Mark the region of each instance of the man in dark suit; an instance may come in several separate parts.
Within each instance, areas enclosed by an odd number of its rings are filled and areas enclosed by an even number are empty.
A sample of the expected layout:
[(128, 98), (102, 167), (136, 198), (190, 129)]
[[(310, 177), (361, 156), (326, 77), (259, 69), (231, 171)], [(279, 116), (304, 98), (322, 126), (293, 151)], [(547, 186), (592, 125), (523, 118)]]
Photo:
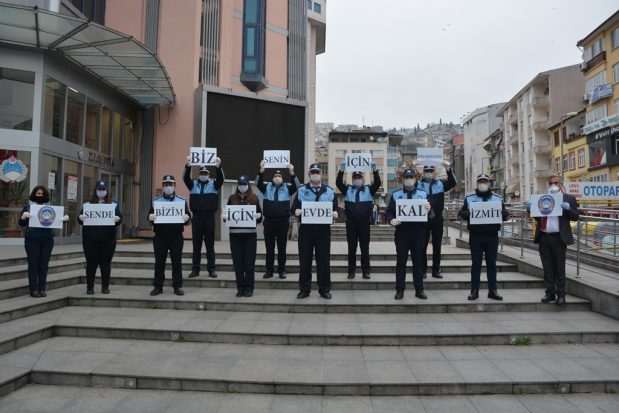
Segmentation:
[[(549, 177), (548, 184), (550, 194), (563, 193), (563, 201), (561, 205), (563, 212), (561, 216), (535, 218), (537, 222), (534, 242), (539, 244), (539, 251), (544, 273), (544, 281), (546, 289), (545, 296), (540, 300), (544, 303), (548, 303), (556, 300), (557, 305), (565, 305), (565, 287), (566, 283), (565, 266), (567, 245), (574, 243), (570, 222), (579, 220), (579, 214), (575, 197), (565, 193), (560, 175), (554, 174)], [(531, 201), (527, 201), (526, 209), (530, 212)]]

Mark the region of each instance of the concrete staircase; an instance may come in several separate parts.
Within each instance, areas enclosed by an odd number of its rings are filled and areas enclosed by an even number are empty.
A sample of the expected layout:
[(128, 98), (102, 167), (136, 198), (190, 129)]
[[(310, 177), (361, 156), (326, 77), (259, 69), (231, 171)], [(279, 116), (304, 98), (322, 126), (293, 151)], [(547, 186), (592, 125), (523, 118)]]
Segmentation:
[[(185, 297), (174, 296), (168, 281), (162, 296), (150, 297), (154, 262), (150, 244), (119, 246), (113, 262), (111, 295), (85, 295), (84, 260), (79, 248), (53, 255), (47, 298), (29, 298), (23, 256), (0, 258), (0, 396), (0, 411), (25, 411), (32, 396), (47, 397), (49, 386), (67, 386), (59, 394), (69, 400), (70, 389), (86, 386), (111, 395), (122, 390), (124, 397), (140, 400), (147, 394), (135, 390), (190, 394), (203, 400), (241, 400), (240, 408), (268, 397), (269, 405), (256, 411), (400, 411), (427, 411), (432, 404), (458, 412), (467, 402), (480, 412), (479, 406), (500, 400), (508, 407), (518, 396), (518, 406), (534, 394), (555, 394), (554, 402), (560, 404), (572, 397), (575, 403), (588, 392), (589, 406), (619, 407), (619, 326), (618, 320), (591, 311), (590, 301), (569, 295), (565, 308), (539, 302), (544, 290), (541, 279), (518, 271), (518, 264), (499, 262), (499, 288), (505, 299), (501, 303), (482, 296), (478, 301), (468, 302), (470, 262), (467, 250), (445, 245), (442, 266), (444, 279), (426, 279), (427, 301), (414, 299), (411, 284), (403, 301), (393, 301), (395, 255), (392, 241), (372, 243), (372, 278), (348, 280), (344, 242), (332, 243), (333, 300), (322, 300), (315, 289), (307, 300), (296, 300), (298, 261), (295, 244), (290, 246), (288, 279), (261, 279), (265, 257), (260, 245), (254, 297), (237, 299), (229, 252), (224, 243), (217, 246), (219, 279), (200, 277), (184, 281)], [(188, 248), (183, 255), (184, 273), (189, 272), (191, 256)], [(412, 397), (421, 396), (422, 409), (414, 410)], [(339, 400), (338, 408), (324, 408), (329, 400)], [(320, 409), (304, 408), (317, 401)], [(359, 410), (360, 400), (371, 407)]]

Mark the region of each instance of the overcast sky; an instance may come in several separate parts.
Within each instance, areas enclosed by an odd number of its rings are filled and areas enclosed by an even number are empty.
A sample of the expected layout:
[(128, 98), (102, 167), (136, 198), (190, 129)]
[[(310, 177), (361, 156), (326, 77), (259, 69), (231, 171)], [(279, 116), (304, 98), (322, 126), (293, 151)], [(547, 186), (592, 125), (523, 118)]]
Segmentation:
[(458, 123), (463, 115), (479, 107), (508, 100), (540, 71), (580, 63), (582, 53), (575, 44), (618, 10), (616, 0), (350, 0), (327, 0), (326, 52), (317, 57), (317, 122), (327, 122), (361, 124), (365, 116), (365, 124), (392, 127), (423, 125), (440, 120)]

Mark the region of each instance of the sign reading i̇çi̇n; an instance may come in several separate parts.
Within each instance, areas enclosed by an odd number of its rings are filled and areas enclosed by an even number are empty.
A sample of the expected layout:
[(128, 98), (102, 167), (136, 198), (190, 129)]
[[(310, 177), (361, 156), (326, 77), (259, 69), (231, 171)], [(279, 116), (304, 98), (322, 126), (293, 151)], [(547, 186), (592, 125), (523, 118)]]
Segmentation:
[(346, 153), (345, 164), (345, 172), (352, 172), (357, 171), (364, 172), (371, 171), (372, 156), (371, 153)]
[(301, 224), (333, 224), (333, 202), (315, 202), (303, 201), (301, 208)]
[(485, 224), (502, 224), (502, 201), (489, 201), (487, 202), (471, 202), (470, 207), (469, 223), (472, 225)]
[(227, 205), (225, 211), (226, 225), (229, 227), (256, 227), (256, 205)]
[(217, 148), (199, 147), (191, 147), (189, 156), (190, 156), (189, 164), (192, 166), (213, 166), (216, 164), (217, 152)]
[(185, 213), (185, 201), (175, 201), (173, 202), (153, 202), (154, 212), (156, 218), (154, 222), (156, 224), (184, 224), (185, 222), (183, 216)]
[(285, 169), (290, 163), (290, 150), (264, 150), (263, 157), (265, 164), (265, 168), (274, 168)]
[(110, 226), (115, 225), (114, 219), (115, 213), (115, 204), (99, 204), (85, 203), (83, 206), (83, 214), (86, 215), (82, 225), (89, 226)]
[(42, 228), (61, 229), (63, 225), (62, 219), (64, 215), (64, 206), (38, 205), (33, 205), (30, 206), (30, 212), (31, 216), (29, 220), (29, 227), (36, 228)]
[(396, 218), (403, 222), (428, 222), (428, 212), (426, 209), (427, 200), (423, 199), (396, 199)]

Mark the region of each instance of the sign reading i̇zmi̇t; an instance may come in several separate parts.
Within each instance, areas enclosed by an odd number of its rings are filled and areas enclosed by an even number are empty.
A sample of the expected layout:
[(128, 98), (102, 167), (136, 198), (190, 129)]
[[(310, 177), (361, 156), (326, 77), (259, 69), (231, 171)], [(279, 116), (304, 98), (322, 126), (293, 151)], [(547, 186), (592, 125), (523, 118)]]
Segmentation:
[(470, 225), (489, 224), (502, 224), (502, 201), (489, 201), (487, 202), (471, 202), (469, 220)]

